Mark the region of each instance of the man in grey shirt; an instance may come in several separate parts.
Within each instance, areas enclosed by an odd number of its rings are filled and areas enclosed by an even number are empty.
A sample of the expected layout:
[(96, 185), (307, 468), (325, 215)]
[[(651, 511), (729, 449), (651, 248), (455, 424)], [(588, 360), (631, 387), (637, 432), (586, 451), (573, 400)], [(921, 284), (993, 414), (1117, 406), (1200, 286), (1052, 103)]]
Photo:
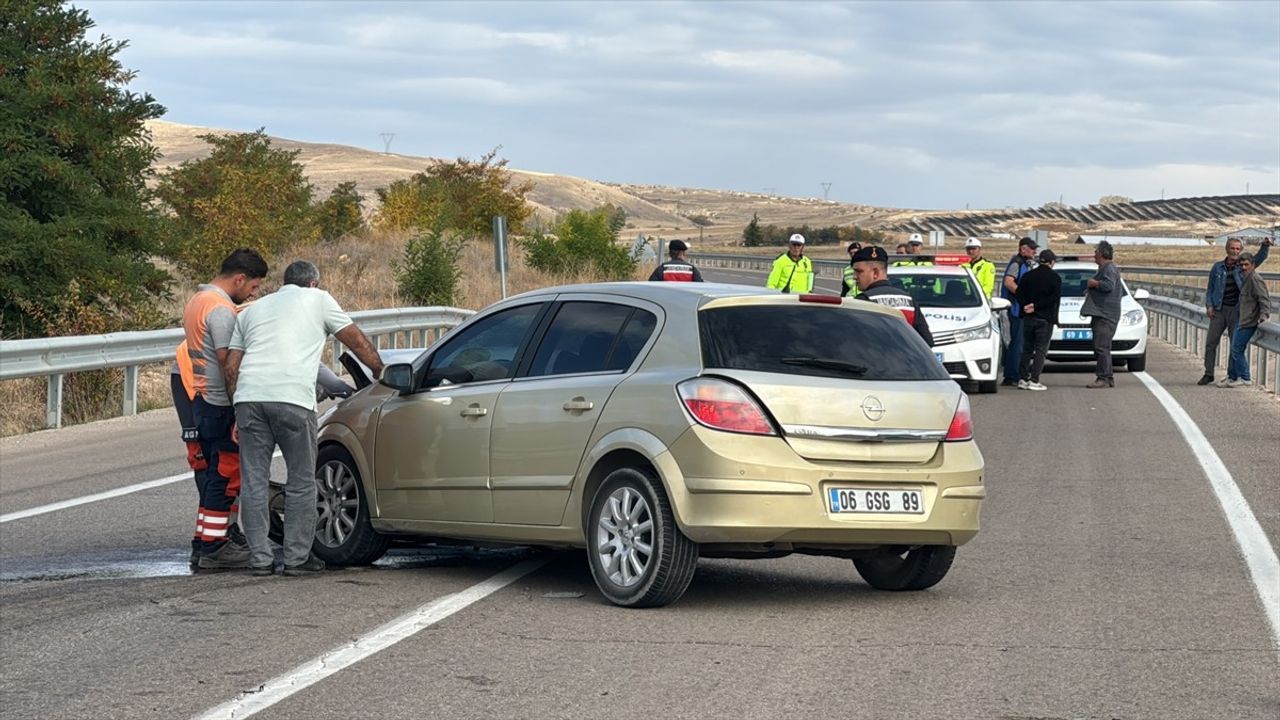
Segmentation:
[(250, 550), (249, 566), (256, 576), (274, 573), (274, 560), (268, 536), (268, 493), (271, 459), (275, 447), (279, 445), (287, 468), (284, 527), (284, 575), (302, 575), (324, 570), (325, 563), (311, 554), (317, 519), (315, 476), (317, 419), (315, 414), (316, 372), (328, 335), (334, 334), (378, 377), (383, 363), (366, 336), (328, 293), (317, 288), (320, 274), (313, 263), (298, 260), (286, 268), (281, 289), (250, 306), (239, 314), (229, 346), (227, 377), (238, 426), (243, 469), (241, 515)]
[(1095, 248), (1094, 258), (1099, 268), (1094, 277), (1088, 280), (1085, 299), (1079, 315), (1090, 317), (1094, 351), (1096, 360), (1096, 380), (1085, 387), (1093, 389), (1114, 387), (1113, 368), (1111, 345), (1121, 317), (1121, 305), (1123, 290), (1120, 273), (1113, 260), (1114, 254), (1112, 246), (1105, 239)]

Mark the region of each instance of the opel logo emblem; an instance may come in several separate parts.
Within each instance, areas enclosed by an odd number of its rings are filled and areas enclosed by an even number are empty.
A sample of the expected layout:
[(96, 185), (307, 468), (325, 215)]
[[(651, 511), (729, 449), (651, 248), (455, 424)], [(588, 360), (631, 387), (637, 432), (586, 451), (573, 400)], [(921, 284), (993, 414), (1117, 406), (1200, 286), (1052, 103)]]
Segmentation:
[(867, 396), (862, 402), (861, 407), (866, 417), (872, 421), (879, 421), (884, 415), (884, 408), (880, 400), (874, 396)]

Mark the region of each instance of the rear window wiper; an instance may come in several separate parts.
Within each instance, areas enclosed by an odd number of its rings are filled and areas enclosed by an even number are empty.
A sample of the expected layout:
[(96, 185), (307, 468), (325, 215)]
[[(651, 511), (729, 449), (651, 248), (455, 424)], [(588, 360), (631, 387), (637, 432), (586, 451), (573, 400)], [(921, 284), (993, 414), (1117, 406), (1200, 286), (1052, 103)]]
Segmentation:
[(862, 376), (868, 371), (867, 367), (839, 359), (807, 357), (786, 357), (781, 359), (782, 364), (812, 367), (841, 371), (856, 376)]

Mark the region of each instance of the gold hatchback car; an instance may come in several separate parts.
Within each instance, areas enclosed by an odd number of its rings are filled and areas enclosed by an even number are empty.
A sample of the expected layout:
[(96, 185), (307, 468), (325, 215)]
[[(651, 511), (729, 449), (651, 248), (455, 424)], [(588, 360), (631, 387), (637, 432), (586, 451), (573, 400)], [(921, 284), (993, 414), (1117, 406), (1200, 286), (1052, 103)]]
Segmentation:
[(408, 363), (389, 364), (383, 377), (321, 417), (318, 480), (321, 511), (314, 552), (331, 565), (367, 564), (379, 558), (396, 538), (444, 538), (527, 545), (585, 547), (594, 581), (609, 600), (622, 606), (660, 606), (677, 600), (691, 582), (699, 557), (773, 557), (800, 553), (849, 558), (867, 583), (884, 590), (920, 590), (933, 586), (948, 573), (957, 547), (976, 536), (984, 490), (982, 456), (973, 440), (968, 400), (899, 312), (873, 303), (816, 295), (781, 294), (742, 286), (694, 283), (612, 283), (548, 288), (508, 299), (475, 315)]

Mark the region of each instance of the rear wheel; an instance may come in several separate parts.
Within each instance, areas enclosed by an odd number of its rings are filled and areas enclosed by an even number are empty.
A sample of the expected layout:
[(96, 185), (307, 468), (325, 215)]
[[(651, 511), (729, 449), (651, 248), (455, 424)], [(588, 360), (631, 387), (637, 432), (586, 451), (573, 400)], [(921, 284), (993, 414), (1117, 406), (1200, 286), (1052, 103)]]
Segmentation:
[(955, 546), (918, 546), (911, 548), (893, 548), (873, 557), (854, 559), (853, 564), (866, 582), (877, 589), (892, 591), (914, 591), (926, 589), (935, 585), (943, 579), (952, 565), (956, 552)]
[(600, 591), (610, 602), (627, 607), (658, 607), (674, 602), (685, 592), (693, 577), (698, 558), (698, 545), (685, 537), (676, 525), (669, 501), (660, 483), (651, 473), (633, 468), (619, 468), (608, 475), (593, 495), (586, 531), (590, 569)]
[(1139, 356), (1130, 358), (1126, 362), (1127, 369), (1131, 372), (1141, 372), (1145, 370), (1146, 362), (1146, 357), (1145, 353)]
[(341, 566), (370, 564), (385, 554), (391, 542), (388, 537), (377, 532), (371, 527), (367, 498), (355, 464), (344, 448), (329, 444), (320, 450), (317, 460), (317, 497), (318, 515), (315, 540), (312, 549), (313, 553), (328, 564)]

